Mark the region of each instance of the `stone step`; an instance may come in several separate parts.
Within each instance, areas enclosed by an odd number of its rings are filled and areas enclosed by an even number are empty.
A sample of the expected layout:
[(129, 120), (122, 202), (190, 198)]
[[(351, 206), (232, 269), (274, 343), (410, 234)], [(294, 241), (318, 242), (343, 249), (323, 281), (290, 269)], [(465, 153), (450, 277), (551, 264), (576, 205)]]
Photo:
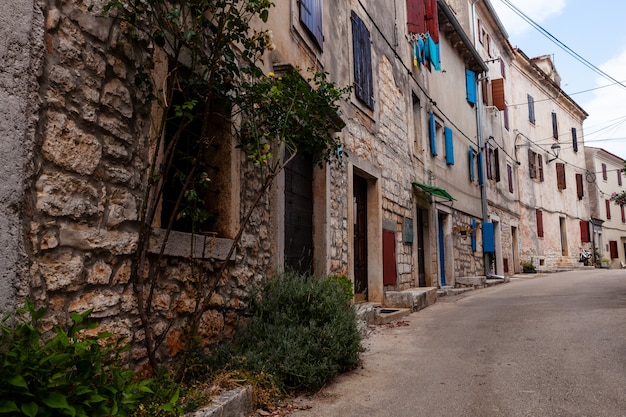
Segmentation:
[(384, 308), (404, 308), (409, 309), (414, 312), (423, 309), (436, 302), (437, 296), (437, 287), (420, 287), (418, 288), (412, 288), (400, 291), (389, 291), (385, 292), (385, 298), (383, 304)]

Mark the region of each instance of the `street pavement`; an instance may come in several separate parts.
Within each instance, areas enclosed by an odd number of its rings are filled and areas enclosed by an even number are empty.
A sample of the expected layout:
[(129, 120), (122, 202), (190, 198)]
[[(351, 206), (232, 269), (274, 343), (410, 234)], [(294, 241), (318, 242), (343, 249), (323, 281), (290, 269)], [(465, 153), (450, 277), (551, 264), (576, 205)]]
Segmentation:
[(312, 407), (289, 415), (296, 417), (386, 417), (525, 416), (548, 417), (557, 416), (626, 417), (626, 270), (586, 270), (513, 278), (509, 283), (453, 297), (444, 297), (434, 305), (392, 324), (372, 327), (365, 341), (361, 367), (339, 377), (335, 382), (311, 397), (298, 399), (298, 404)]

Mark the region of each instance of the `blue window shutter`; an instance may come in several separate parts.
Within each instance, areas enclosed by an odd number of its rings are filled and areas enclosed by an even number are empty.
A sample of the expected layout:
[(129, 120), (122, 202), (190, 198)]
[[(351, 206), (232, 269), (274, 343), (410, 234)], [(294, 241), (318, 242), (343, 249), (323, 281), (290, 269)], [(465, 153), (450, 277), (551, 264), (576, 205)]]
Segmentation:
[(475, 165), (474, 150), (472, 146), (470, 146), (469, 149), (469, 169), (470, 181), (474, 181), (475, 179)]
[(472, 104), (476, 104), (476, 75), (473, 71), (466, 69), (466, 83), (467, 101)]
[(483, 240), (483, 251), (486, 253), (495, 253), (495, 235), (494, 224), (491, 222), (486, 222), (482, 224)]
[(437, 151), (436, 138), (436, 129), (435, 118), (433, 112), (430, 112), (429, 121), (429, 127), (430, 141), (431, 153), (434, 157), (438, 155)]
[(323, 50), (323, 39), (322, 16), (322, 0), (300, 0), (300, 20), (312, 36), (319, 48)]
[(445, 145), (445, 150), (446, 154), (445, 155), (447, 165), (454, 165), (454, 156), (453, 139), (452, 130), (448, 127), (444, 127)]
[(474, 253), (477, 249), (476, 229), (477, 223), (475, 219), (472, 219), (471, 221), (471, 225), (474, 230), (474, 231), (471, 235), (471, 248)]
[(361, 100), (368, 108), (374, 110), (374, 93), (372, 67), (371, 44), (370, 34), (365, 24), (353, 10), (351, 14), (353, 40), (354, 70), (354, 76), (355, 96)]
[(478, 182), (481, 186), (484, 182), (483, 161), (483, 153), (481, 150), (478, 154)]

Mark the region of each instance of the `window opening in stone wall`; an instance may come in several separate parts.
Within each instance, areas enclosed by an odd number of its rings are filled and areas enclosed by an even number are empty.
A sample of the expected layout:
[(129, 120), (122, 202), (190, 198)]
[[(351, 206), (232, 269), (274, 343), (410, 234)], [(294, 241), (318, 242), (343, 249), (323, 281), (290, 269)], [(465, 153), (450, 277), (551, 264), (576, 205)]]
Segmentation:
[(543, 160), (542, 155), (529, 149), (528, 153), (529, 165), (529, 172), (530, 178), (536, 179), (542, 182), (544, 181), (543, 164)]
[[(207, 111), (203, 102), (199, 99), (192, 112), (193, 120), (186, 120), (180, 117), (169, 117), (167, 122), (164, 147), (167, 147), (179, 130), (179, 137), (164, 185), (162, 194), (160, 224), (161, 228), (167, 228), (172, 218), (172, 230), (191, 233), (216, 233), (227, 238), (229, 233), (224, 227), (220, 227), (221, 218), (231, 215), (225, 213), (230, 192), (232, 192), (230, 181), (227, 175), (230, 171), (231, 149), (226, 115), (228, 112), (215, 106)], [(185, 104), (181, 92), (175, 92), (170, 108), (173, 113), (176, 107)], [(180, 196), (186, 182), (190, 184), (183, 193), (182, 200)], [(177, 201), (180, 201), (177, 209)]]

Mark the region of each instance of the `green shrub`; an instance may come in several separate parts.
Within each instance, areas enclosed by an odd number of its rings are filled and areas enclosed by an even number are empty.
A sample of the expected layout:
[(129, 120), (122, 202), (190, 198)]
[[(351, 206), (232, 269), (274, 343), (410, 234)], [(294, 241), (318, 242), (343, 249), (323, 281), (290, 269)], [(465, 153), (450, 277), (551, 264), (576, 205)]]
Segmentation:
[(352, 290), (346, 277), (331, 277), (321, 278), (289, 272), (268, 280), (253, 304), (253, 316), (237, 340), (235, 356), (239, 354), (248, 370), (272, 374), (283, 389), (315, 389), (321, 387), (341, 372), (357, 365), (360, 348), (360, 339), (355, 312), (351, 305)]
[[(25, 308), (13, 317), (13, 325), (7, 325), (9, 317), (5, 317), (2, 323), (0, 338), (0, 361), (2, 368), (0, 379), (0, 414), (35, 416), (126, 416), (133, 412), (142, 402), (154, 396), (149, 380), (137, 381), (132, 370), (124, 369), (120, 364), (120, 354), (126, 349), (117, 342), (111, 342), (113, 334), (101, 333), (95, 337), (81, 337), (81, 331), (96, 327), (89, 319), (90, 311), (81, 314), (71, 313), (73, 323), (67, 331), (58, 327), (52, 337), (43, 339), (39, 323), (45, 313), (43, 309), (35, 310), (33, 303), (26, 302)], [(165, 408), (174, 409), (173, 404), (166, 404)]]

